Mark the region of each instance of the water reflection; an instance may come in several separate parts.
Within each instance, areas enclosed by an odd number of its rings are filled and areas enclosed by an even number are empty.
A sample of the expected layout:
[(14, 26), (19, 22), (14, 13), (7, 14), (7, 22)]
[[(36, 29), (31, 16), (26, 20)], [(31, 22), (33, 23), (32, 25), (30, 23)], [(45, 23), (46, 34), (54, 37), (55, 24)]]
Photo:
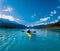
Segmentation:
[[(52, 29), (54, 30), (50, 29), (30, 29), (31, 31), (32, 36), (30, 40), (28, 38), (26, 34), (26, 31), (29, 29), (20, 29), (22, 30), (18, 29), (0, 29), (0, 51), (26, 51), (24, 50), (29, 51), (60, 51), (60, 30)], [(36, 31), (35, 33), (33, 32)]]

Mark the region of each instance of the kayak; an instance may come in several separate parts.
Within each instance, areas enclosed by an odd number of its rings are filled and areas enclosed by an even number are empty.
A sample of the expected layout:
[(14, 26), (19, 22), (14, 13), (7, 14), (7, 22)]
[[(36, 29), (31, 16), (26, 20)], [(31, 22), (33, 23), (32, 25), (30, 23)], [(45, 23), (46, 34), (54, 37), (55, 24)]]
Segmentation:
[(31, 33), (26, 33), (27, 36), (30, 40), (32, 36)]

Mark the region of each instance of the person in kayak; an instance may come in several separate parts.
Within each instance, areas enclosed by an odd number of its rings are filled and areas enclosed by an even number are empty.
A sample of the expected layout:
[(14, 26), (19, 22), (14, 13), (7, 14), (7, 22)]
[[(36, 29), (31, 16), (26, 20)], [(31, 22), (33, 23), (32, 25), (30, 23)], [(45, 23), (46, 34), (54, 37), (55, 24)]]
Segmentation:
[(29, 29), (27, 32), (27, 36), (30, 40), (32, 36), (31, 34), (31, 31)]

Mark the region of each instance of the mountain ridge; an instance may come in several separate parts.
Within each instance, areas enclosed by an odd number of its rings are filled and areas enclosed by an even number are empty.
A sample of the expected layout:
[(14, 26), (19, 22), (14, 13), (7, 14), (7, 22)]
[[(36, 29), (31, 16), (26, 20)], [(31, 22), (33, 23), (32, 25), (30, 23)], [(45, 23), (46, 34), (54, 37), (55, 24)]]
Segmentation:
[(11, 21), (7, 19), (0, 18), (0, 28), (22, 28), (20, 29), (25, 28), (26, 28), (26, 26), (18, 23), (14, 21)]

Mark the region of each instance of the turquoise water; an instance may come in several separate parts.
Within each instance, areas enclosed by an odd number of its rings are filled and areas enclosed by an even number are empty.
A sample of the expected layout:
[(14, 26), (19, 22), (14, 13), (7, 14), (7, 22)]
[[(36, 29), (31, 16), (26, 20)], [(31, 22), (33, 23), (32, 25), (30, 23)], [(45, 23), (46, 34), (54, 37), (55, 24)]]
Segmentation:
[[(31, 29), (32, 38), (29, 40), (26, 34), (27, 29), (23, 29), (24, 31), (23, 33), (21, 28), (21, 30), (19, 29), (0, 29), (0, 51), (60, 51), (60, 29)], [(36, 33), (32, 32), (35, 31), (36, 31)]]

